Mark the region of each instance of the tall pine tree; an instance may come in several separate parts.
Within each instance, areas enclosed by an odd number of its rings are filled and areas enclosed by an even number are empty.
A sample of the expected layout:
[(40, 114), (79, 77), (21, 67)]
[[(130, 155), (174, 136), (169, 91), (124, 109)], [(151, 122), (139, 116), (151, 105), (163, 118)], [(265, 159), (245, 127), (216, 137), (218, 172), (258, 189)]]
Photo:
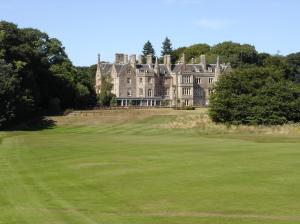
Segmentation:
[(146, 59), (146, 57), (147, 55), (152, 54), (154, 60), (155, 55), (155, 51), (150, 41), (148, 40), (144, 45), (142, 53), (143, 53), (143, 63), (145, 63)]
[(162, 49), (161, 53), (162, 57), (165, 55), (171, 55), (173, 51), (172, 49), (172, 45), (171, 40), (167, 37), (166, 37), (162, 44)]

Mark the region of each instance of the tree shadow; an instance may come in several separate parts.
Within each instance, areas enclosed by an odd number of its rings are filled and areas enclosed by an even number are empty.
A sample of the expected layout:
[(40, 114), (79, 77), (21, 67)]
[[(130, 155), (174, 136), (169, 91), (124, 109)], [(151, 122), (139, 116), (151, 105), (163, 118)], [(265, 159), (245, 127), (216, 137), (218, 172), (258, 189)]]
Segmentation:
[(47, 129), (51, 129), (55, 127), (55, 123), (57, 123), (53, 120), (45, 117), (38, 117), (22, 123), (17, 125), (11, 126), (13, 127), (4, 128), (4, 131), (37, 131)]

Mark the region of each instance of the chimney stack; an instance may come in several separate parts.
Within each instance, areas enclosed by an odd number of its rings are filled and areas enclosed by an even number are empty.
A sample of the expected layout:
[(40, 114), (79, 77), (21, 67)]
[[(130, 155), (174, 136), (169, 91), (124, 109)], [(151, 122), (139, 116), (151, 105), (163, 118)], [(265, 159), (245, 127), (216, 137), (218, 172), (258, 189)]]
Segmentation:
[(128, 64), (128, 54), (125, 54), (124, 57), (124, 64)]
[(163, 61), (164, 59), (164, 65), (167, 66), (167, 67), (170, 71), (171, 67), (171, 55), (164, 55)]
[(164, 65), (167, 65), (167, 55), (164, 55), (163, 57), (163, 61)]
[(171, 55), (167, 55), (166, 60), (167, 58), (167, 66), (170, 71), (171, 67)]
[(134, 54), (130, 56), (130, 63), (131, 65), (135, 70), (136, 66), (136, 55)]
[(161, 74), (160, 73), (160, 69), (158, 59), (158, 57), (156, 57), (154, 69), (155, 69), (157, 75)]
[(183, 67), (185, 70), (186, 67), (185, 54), (183, 52), (182, 57), (182, 61)]
[(118, 64), (123, 64), (124, 62), (124, 54), (116, 53), (115, 56), (115, 63)]
[(221, 74), (221, 69), (219, 57), (218, 55), (217, 60), (215, 71), (216, 77)]
[(153, 61), (152, 54), (149, 54), (148, 56), (147, 54), (146, 61), (148, 65), (152, 65), (152, 59)]
[(206, 72), (206, 67), (207, 69), (206, 64), (206, 60), (205, 55), (201, 55), (200, 58), (200, 64), (202, 67), (204, 72), (205, 70)]

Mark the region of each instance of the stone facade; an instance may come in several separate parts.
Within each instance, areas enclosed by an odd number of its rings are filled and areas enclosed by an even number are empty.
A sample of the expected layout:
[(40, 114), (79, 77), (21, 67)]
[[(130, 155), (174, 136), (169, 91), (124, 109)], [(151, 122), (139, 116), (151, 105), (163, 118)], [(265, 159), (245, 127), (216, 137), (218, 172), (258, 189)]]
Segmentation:
[(206, 106), (209, 102), (209, 94), (211, 93), (213, 85), (217, 80), (219, 76), (231, 69), (229, 64), (219, 64), (219, 56), (215, 64), (206, 64), (205, 55), (201, 55), (199, 64), (196, 64), (193, 58), (191, 64), (186, 64), (184, 54), (179, 64), (171, 64), (171, 59), (170, 55), (165, 55), (163, 64), (159, 64), (157, 57), (154, 64), (152, 60), (152, 55), (148, 55), (146, 59), (146, 64), (141, 64), (141, 58), (136, 62), (136, 55), (131, 55), (129, 59), (127, 54), (116, 54), (115, 63), (100, 63), (100, 54), (98, 57), (96, 76), (96, 92), (100, 94), (101, 80), (102, 76), (110, 75), (113, 84), (113, 88), (112, 92), (116, 95), (118, 106), (125, 106), (131, 105), (140, 106)]

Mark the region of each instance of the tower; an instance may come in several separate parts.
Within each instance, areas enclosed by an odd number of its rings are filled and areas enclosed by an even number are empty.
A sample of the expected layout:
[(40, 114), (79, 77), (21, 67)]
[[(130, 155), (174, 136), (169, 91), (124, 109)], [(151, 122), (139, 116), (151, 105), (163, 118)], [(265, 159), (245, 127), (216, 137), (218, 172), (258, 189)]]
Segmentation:
[(98, 54), (97, 71), (96, 69), (95, 85), (96, 93), (99, 94), (100, 92), (101, 84), (101, 80), (102, 76), (101, 71), (100, 56), (100, 54)]

